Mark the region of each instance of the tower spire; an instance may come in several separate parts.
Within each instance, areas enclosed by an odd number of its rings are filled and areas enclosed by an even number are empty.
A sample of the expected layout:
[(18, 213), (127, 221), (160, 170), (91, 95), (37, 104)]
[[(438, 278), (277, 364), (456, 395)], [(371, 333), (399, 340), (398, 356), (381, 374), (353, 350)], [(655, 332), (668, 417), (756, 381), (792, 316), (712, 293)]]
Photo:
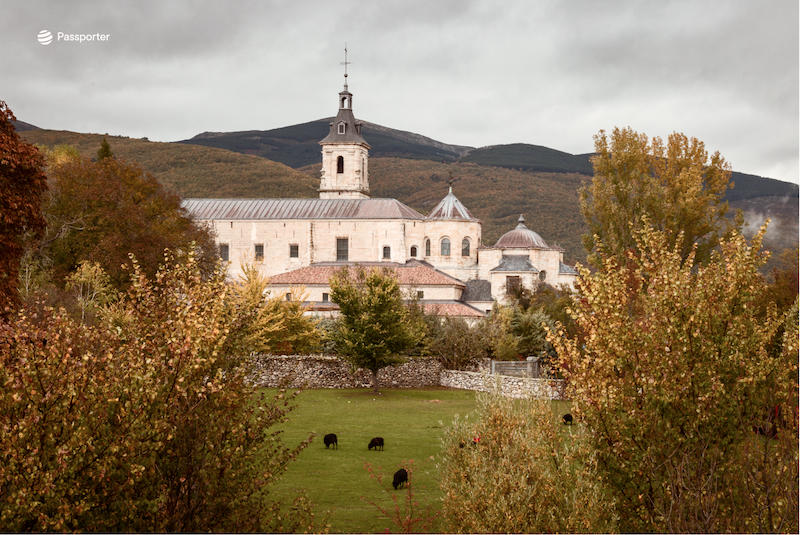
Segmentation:
[(347, 65), (351, 63), (347, 61), (347, 45), (345, 41), (345, 46), (344, 50), (345, 56), (345, 61), (339, 63), (344, 66), (344, 90), (346, 91), (348, 90), (347, 79), (348, 76), (347, 71)]

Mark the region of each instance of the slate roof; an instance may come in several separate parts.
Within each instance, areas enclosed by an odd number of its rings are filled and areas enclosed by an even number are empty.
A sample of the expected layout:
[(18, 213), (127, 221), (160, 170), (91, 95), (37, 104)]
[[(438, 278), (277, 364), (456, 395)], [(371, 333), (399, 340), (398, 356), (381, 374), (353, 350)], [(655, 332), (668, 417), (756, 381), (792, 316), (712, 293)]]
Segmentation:
[(559, 272), (560, 274), (564, 274), (577, 275), (578, 273), (573, 267), (566, 264), (560, 261), (559, 266)]
[(485, 301), (492, 301), (493, 299), (491, 292), (491, 282), (486, 280), (473, 279), (466, 282), (466, 287), (461, 296), (461, 300), (466, 302)]
[[(330, 132), (319, 144), (334, 143), (357, 143), (365, 145), (367, 148), (371, 148), (361, 135), (361, 129), (362, 123), (356, 121), (352, 111), (352, 107), (342, 107), (341, 103), (343, 98), (352, 104), (352, 95), (345, 86), (345, 90), (339, 93), (340, 103), (340, 107), (336, 117), (330, 124)], [(338, 134), (338, 123), (344, 122), (346, 126), (344, 134)]]
[(432, 220), (461, 220), (478, 221), (460, 201), (455, 196), (452, 191), (452, 187), (450, 187), (449, 192), (432, 211), (428, 214), (427, 219)]
[(537, 273), (540, 271), (533, 266), (529, 257), (528, 256), (510, 255), (503, 255), (498, 266), (490, 270), (492, 272), (528, 272)]
[(276, 220), (289, 219), (307, 220), (318, 219), (407, 219), (424, 220), (423, 215), (395, 199), (221, 199), (207, 199), (189, 198), (182, 201), (182, 206), (197, 219), (204, 220), (220, 219), (233, 220), (270, 219)]
[[(452, 286), (464, 288), (465, 284), (457, 279), (420, 262), (412, 261), (406, 264), (390, 263), (357, 263), (367, 268), (374, 267), (386, 267), (395, 272), (401, 285), (406, 286)], [(344, 266), (352, 266), (356, 263), (334, 262), (315, 264), (270, 277), (270, 284), (309, 285), (327, 285), (330, 278), (336, 270)]]

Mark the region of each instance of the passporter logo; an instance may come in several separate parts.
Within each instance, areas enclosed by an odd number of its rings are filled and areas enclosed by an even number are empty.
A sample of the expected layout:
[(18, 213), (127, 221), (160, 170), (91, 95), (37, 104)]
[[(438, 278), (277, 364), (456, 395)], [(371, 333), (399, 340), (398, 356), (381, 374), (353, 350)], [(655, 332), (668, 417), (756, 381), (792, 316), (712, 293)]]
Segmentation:
[[(110, 37), (110, 34), (102, 34), (98, 33), (92, 34), (67, 34), (63, 32), (56, 32), (56, 41), (69, 41), (81, 43), (87, 42), (108, 41)], [(48, 30), (41, 30), (38, 35), (38, 41), (43, 45), (49, 45), (53, 40), (53, 34)]]

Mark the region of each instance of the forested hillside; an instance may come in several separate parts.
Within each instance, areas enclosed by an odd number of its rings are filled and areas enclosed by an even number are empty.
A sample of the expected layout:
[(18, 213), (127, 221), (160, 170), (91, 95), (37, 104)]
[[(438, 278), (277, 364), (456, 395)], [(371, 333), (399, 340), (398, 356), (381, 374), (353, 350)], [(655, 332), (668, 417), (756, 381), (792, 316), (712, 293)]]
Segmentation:
[[(483, 224), (483, 244), (492, 245), (504, 233), (515, 228), (520, 213), (524, 215), (528, 227), (541, 235), (549, 243), (565, 247), (565, 260), (571, 263), (585, 259), (580, 237), (586, 230), (580, 211), (576, 190), (591, 177), (585, 173), (589, 155), (575, 156), (548, 148), (522, 144), (491, 147), (475, 150), (457, 162), (456, 146), (419, 144), (437, 142), (407, 132), (404, 137), (391, 130), (375, 125), (376, 130), (370, 140), (378, 145), (389, 139), (382, 153), (414, 146), (416, 157), (379, 157), (374, 149), (370, 151), (370, 184), (373, 197), (396, 198), (426, 215), (446, 194), (450, 172), (454, 179), (454, 193)], [(318, 196), (320, 157), (318, 144), (300, 140), (306, 138), (321, 139), (327, 131), (327, 122), (319, 134), (314, 123), (307, 123), (308, 131), (287, 127), (282, 138), (289, 146), (291, 135), (297, 138), (288, 154), (300, 155), (305, 151), (315, 164), (296, 169), (261, 157), (218, 148), (182, 143), (163, 143), (117, 136), (106, 136), (115, 155), (138, 163), (165, 185), (172, 188), (184, 197), (227, 198), (313, 198)], [(768, 217), (774, 219), (764, 245), (778, 251), (798, 243), (798, 212), (797, 185), (734, 172), (735, 189), (728, 191), (732, 214), (741, 207), (753, 231)], [(85, 156), (94, 158), (103, 139), (103, 135), (41, 130), (19, 132), (28, 141), (51, 147), (58, 144), (74, 145)], [(449, 159), (435, 159), (435, 154), (451, 154)], [(543, 172), (548, 166), (562, 171)], [(429, 159), (424, 158), (425, 151), (432, 151)], [(276, 156), (283, 150), (275, 146)]]
[[(175, 190), (183, 197), (225, 198), (230, 197), (270, 197), (297, 198), (317, 196), (317, 183), (309, 176), (277, 162), (255, 156), (241, 154), (223, 149), (173, 143), (150, 142), (146, 140), (115, 136), (105, 136), (115, 156), (139, 163), (144, 170), (154, 175), (162, 184)], [(103, 139), (103, 135), (44, 130), (29, 130), (19, 134), (29, 142), (50, 147), (61, 144), (74, 145), (84, 157), (95, 157)]]

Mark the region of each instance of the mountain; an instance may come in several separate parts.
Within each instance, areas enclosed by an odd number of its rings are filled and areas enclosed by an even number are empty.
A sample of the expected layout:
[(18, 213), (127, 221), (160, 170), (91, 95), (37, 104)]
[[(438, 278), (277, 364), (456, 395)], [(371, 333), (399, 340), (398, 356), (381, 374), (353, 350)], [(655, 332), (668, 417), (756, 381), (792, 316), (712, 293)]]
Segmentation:
[(104, 137), (107, 139), (115, 156), (136, 162), (146, 171), (151, 173), (164, 185), (176, 191), (183, 197), (250, 197), (254, 198), (267, 197), (298, 198), (317, 196), (318, 181), (306, 174), (279, 163), (256, 156), (241, 154), (222, 149), (172, 143), (151, 142), (145, 139), (46, 130), (19, 131), (21, 136), (29, 142), (51, 148), (56, 145), (65, 144), (75, 146), (84, 157), (95, 158)]
[[(504, 233), (514, 228), (520, 213), (526, 218), (527, 226), (541, 235), (548, 243), (562, 245), (567, 262), (583, 261), (585, 257), (580, 238), (586, 230), (579, 208), (577, 189), (590, 179), (589, 155), (573, 155), (544, 147), (522, 144), (504, 145), (474, 149), (440, 143), (420, 135), (364, 124), (365, 137), (373, 147), (370, 151), (370, 184), (372, 197), (396, 198), (426, 215), (447, 193), (448, 181), (452, 175), (454, 193), (483, 223), (483, 244), (492, 245)], [(116, 156), (139, 162), (143, 168), (184, 197), (230, 198), (317, 198), (321, 163), (319, 142), (327, 133), (328, 119), (265, 132), (218, 134), (206, 133), (193, 139), (204, 139), (210, 145), (228, 144), (242, 149), (247, 142), (254, 153), (269, 146), (274, 158), (287, 162), (307, 162), (313, 157), (313, 164), (295, 168), (254, 155), (193, 143), (162, 143), (117, 136), (106, 136)], [(773, 220), (765, 245), (777, 251), (798, 244), (798, 185), (736, 172), (733, 177), (736, 187), (728, 193), (732, 212), (741, 208), (752, 230), (757, 229), (768, 216)], [(29, 141), (51, 147), (58, 144), (74, 144), (85, 157), (95, 157), (104, 135), (30, 129), (19, 133)]]
[[(450, 145), (417, 134), (393, 129), (364, 121), (363, 134), (371, 146), (370, 158), (400, 158), (429, 160), (441, 162), (459, 162), (542, 173), (575, 173), (592, 176), (591, 154), (574, 155), (546, 147), (522, 143), (490, 146), (478, 148)], [(221, 148), (245, 154), (252, 154), (273, 160), (294, 168), (300, 168), (320, 163), (320, 150), (319, 141), (327, 135), (332, 118), (329, 118), (271, 130), (223, 133), (204, 133), (179, 143)], [(763, 197), (798, 197), (798, 185), (734, 171), (731, 178), (736, 187), (726, 193), (726, 200), (733, 201)]]
[[(321, 159), (319, 141), (329, 133), (329, 124), (334, 118), (328, 118), (287, 127), (264, 131), (252, 131), (225, 133), (206, 132), (178, 143), (227, 149), (236, 152), (264, 157), (294, 168), (298, 168), (318, 163)], [(361, 133), (371, 146), (370, 158), (394, 157), (440, 161), (453, 161), (470, 152), (473, 148), (445, 144), (417, 134), (392, 129), (364, 121)]]

